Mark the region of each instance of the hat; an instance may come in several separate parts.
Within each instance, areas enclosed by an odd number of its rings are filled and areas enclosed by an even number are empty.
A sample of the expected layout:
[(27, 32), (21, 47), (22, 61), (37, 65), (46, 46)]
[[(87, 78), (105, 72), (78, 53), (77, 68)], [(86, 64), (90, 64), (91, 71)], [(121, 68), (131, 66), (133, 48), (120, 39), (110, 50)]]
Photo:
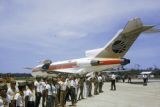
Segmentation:
[(48, 77), (47, 80), (52, 80), (52, 77)]
[(2, 83), (1, 85), (0, 83), (0, 89), (7, 89), (8, 88), (6, 83)]
[(36, 79), (41, 79), (41, 76), (36, 76)]
[(27, 86), (28, 85), (31, 85), (35, 82), (31, 81), (26, 81)]
[(14, 84), (16, 84), (16, 82), (17, 81), (13, 80), (9, 83)]
[(44, 81), (45, 79), (46, 81), (47, 77), (42, 77)]
[(18, 86), (25, 86), (26, 84), (26, 82), (18, 82)]

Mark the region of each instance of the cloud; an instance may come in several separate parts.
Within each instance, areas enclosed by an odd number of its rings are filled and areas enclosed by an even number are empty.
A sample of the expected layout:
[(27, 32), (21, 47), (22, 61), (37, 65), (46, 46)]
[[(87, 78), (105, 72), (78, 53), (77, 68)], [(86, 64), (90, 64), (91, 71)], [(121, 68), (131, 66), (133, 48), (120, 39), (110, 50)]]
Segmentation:
[[(144, 6), (144, 1), (127, 1), (119, 2), (111, 0), (102, 0), (100, 1), (94, 0), (91, 2), (90, 0), (84, 1), (79, 0), (75, 2), (74, 0), (69, 1), (69, 2), (65, 0), (60, 1), (56, 0), (49, 0), (44, 2), (43, 0), (34, 0), (36, 1), (30, 0), (25, 1), (14, 0), (16, 1), (9, 4), (5, 3), (3, 11), (4, 15), (9, 14), (14, 15), (11, 17), (2, 17), (1, 20), (1, 26), (2, 32), (9, 32), (16, 35), (13, 36), (40, 36), (47, 33), (48, 29), (53, 32), (53, 33), (58, 31), (58, 33), (67, 32), (73, 32), (77, 31), (77, 29), (81, 36), (81, 34), (100, 32), (107, 29), (103, 27), (107, 25), (112, 27), (112, 21), (113, 21), (121, 17), (126, 17), (125, 14), (129, 14), (134, 12), (143, 11), (147, 11), (153, 9), (157, 9), (158, 5), (159, 4), (152, 1), (145, 1), (145, 5)], [(96, 29), (96, 31), (94, 30), (92, 29)], [(78, 36), (80, 35), (76, 35), (74, 36)], [(134, 5), (129, 5), (132, 4)]]
[(88, 34), (82, 33), (71, 31), (60, 31), (62, 32), (58, 32), (55, 36), (55, 37), (68, 38), (81, 37), (83, 37), (87, 35)]

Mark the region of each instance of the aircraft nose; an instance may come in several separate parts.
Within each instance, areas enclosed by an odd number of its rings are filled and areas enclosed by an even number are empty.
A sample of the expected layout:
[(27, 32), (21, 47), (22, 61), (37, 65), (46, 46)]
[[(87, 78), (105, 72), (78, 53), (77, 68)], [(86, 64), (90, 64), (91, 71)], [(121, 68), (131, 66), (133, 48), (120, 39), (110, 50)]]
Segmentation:
[(36, 67), (32, 69), (32, 72), (36, 72), (40, 70)]
[(40, 68), (38, 67), (36, 67), (32, 69), (32, 71), (31, 75), (34, 77), (37, 77), (35, 76), (40, 75)]

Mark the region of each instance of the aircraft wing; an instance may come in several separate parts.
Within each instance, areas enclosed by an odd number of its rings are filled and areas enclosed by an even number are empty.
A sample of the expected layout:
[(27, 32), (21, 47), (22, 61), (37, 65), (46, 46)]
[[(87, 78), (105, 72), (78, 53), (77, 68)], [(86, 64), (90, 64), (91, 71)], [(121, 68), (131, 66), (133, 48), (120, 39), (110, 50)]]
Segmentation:
[(85, 70), (83, 69), (71, 69), (73, 70), (69, 69), (68, 70), (66, 69), (63, 69), (59, 70), (55, 70), (53, 71), (47, 70), (43, 72), (47, 72), (49, 74), (58, 74), (56, 75), (65, 74), (84, 74), (85, 72)]

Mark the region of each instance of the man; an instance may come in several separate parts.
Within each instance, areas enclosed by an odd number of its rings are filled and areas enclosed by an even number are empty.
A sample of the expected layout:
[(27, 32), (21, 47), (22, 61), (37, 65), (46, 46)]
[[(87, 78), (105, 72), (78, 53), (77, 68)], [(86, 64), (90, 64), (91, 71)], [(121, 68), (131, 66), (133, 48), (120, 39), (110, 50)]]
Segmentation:
[(9, 103), (11, 102), (11, 99), (9, 95), (7, 95), (7, 84), (5, 83), (1, 83), (0, 86), (0, 107), (9, 107)]
[(78, 83), (79, 84), (80, 92), (78, 99), (79, 100), (84, 99), (83, 94), (84, 83), (84, 79), (85, 78), (81, 77)]
[(91, 97), (92, 95), (92, 77), (88, 77), (87, 79), (88, 83), (88, 97)]
[(148, 78), (147, 74), (144, 74), (143, 77), (143, 85), (146, 86), (147, 86), (147, 78)]
[(65, 107), (65, 103), (66, 93), (66, 89), (67, 83), (65, 82), (65, 78), (62, 77), (60, 81), (59, 80), (60, 88), (60, 103), (61, 107)]
[(60, 105), (60, 86), (59, 82), (61, 81), (59, 76), (58, 78), (57, 76), (56, 81), (57, 93), (57, 99), (56, 101), (57, 103), (56, 102), (57, 106)]
[(40, 93), (42, 92), (41, 87), (41, 81), (40, 83), (41, 77), (37, 76), (36, 79), (35, 83), (34, 81), (35, 91), (35, 97), (36, 95), (35, 102), (35, 107), (39, 107), (40, 102), (42, 94)]
[(125, 75), (123, 75), (122, 78), (123, 84), (125, 81)]
[(47, 94), (46, 101), (46, 107), (55, 107), (55, 102), (56, 92), (57, 94), (56, 88), (53, 84), (52, 82), (52, 78), (50, 76), (47, 80), (46, 89), (46, 96)]
[(65, 99), (66, 101), (70, 101), (71, 93), (70, 86), (71, 88), (71, 78), (66, 78), (66, 84), (67, 82), (66, 87), (66, 95)]
[(104, 92), (102, 91), (103, 81), (101, 73), (98, 77), (99, 85), (99, 93), (100, 93)]
[(128, 83), (131, 83), (131, 76), (129, 74), (128, 79)]
[(28, 87), (25, 93), (26, 94), (25, 97), (25, 107), (35, 107), (35, 100), (33, 91), (34, 89), (34, 85), (33, 81), (28, 81), (27, 84)]
[(24, 91), (26, 87), (26, 82), (19, 82), (18, 85), (19, 83), (18, 87), (18, 91), (19, 90), (14, 97), (15, 105), (15, 107), (24, 107), (25, 105), (24, 101), (25, 103), (24, 98)]
[(78, 80), (77, 75), (75, 78), (74, 76), (75, 86), (75, 103), (77, 103), (77, 99), (78, 91)]
[[(53, 92), (55, 100), (55, 107), (57, 107), (59, 103), (59, 94), (60, 86), (57, 81), (57, 78), (52, 78), (53, 84), (56, 90), (54, 91)], [(55, 91), (55, 95), (54, 93)]]
[(42, 96), (42, 107), (45, 107), (46, 95), (46, 88), (47, 80), (46, 82), (47, 78), (45, 77), (43, 77), (43, 81), (41, 83)]
[(12, 107), (16, 104), (13, 103), (15, 102), (14, 99), (15, 94), (18, 92), (18, 87), (16, 85), (16, 80), (15, 82), (14, 80), (10, 82), (10, 86), (7, 91), (7, 93), (10, 97), (11, 98), (11, 102), (10, 105), (9, 103), (10, 107)]
[(76, 100), (76, 92), (75, 94), (76, 89), (77, 85), (76, 87), (76, 82), (74, 77), (71, 77), (70, 82), (70, 88), (71, 96), (72, 106), (75, 106)]
[(111, 78), (111, 90), (116, 90), (116, 84), (115, 86), (116, 79), (116, 75), (115, 77), (114, 73), (112, 73)]
[(98, 75), (97, 71), (95, 74), (94, 81), (94, 95), (98, 95), (99, 94), (98, 90), (99, 86)]

